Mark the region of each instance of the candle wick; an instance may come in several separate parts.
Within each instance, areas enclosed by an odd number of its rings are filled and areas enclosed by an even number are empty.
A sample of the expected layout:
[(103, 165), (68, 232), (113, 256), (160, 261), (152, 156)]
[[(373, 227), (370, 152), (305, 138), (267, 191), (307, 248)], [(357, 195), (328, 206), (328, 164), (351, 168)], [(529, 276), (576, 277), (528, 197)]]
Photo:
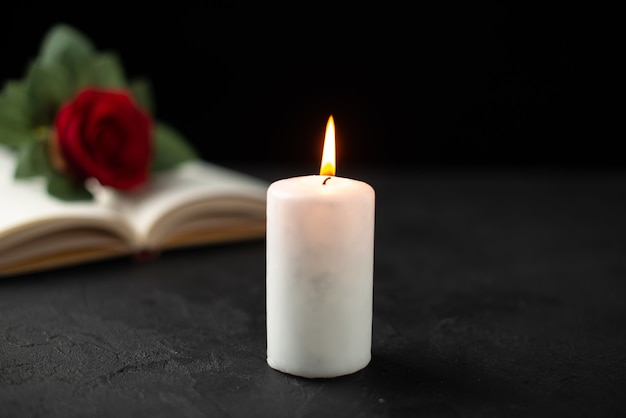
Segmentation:
[(323, 183), (321, 184), (326, 185), (326, 182), (330, 179), (331, 179), (330, 175), (329, 177), (325, 177), (327, 178), (323, 181)]

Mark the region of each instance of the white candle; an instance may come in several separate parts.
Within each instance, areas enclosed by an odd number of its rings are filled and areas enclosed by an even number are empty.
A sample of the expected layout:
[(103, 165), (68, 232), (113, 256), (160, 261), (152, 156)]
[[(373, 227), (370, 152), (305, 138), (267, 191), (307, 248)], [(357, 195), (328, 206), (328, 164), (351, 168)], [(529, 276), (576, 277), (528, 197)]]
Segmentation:
[(361, 181), (334, 176), (334, 122), (331, 115), (327, 126), (321, 174), (279, 180), (271, 184), (267, 192), (266, 278), (267, 314), (267, 361), (270, 367), (285, 373), (311, 378), (329, 378), (353, 373), (367, 366), (371, 359), (375, 201), (375, 193), (372, 187)]

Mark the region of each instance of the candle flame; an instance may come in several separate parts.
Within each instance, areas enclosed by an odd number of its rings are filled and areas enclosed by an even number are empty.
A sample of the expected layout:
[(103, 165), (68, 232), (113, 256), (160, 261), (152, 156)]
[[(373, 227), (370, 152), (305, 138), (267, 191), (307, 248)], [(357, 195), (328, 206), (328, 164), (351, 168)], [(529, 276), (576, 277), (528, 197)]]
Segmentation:
[(334, 176), (336, 171), (335, 141), (335, 129), (334, 120), (331, 114), (327, 123), (321, 164), (320, 171), (320, 175), (325, 176)]

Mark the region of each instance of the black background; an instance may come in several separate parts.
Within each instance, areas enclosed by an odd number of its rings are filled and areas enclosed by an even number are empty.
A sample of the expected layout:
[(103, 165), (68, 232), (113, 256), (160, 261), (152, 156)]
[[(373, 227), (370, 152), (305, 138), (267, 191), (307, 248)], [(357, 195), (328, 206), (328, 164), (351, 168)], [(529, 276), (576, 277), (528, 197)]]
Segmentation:
[(201, 7), (170, 4), (133, 7), (128, 3), (44, 5), (21, 2), (4, 8), (0, 30), (2, 52), (1, 79), (21, 77), (28, 59), (36, 55), (42, 37), (54, 22), (67, 22), (84, 32), (100, 50), (117, 50), (129, 77), (146, 76), (151, 80), (157, 104), (156, 117), (176, 127), (193, 142), (204, 158), (221, 163), (301, 163), (317, 171), (327, 117), (333, 113), (337, 127), (339, 171), (342, 164), (408, 164), (416, 166), (532, 166), (621, 167), (623, 157), (613, 149), (614, 137), (598, 132), (603, 125), (591, 116), (604, 104), (589, 96), (603, 79), (592, 78), (589, 70), (595, 48), (589, 11), (543, 7), (527, 8), (397, 5), (377, 3), (347, 7), (320, 3), (292, 6), (250, 6), (203, 3)]

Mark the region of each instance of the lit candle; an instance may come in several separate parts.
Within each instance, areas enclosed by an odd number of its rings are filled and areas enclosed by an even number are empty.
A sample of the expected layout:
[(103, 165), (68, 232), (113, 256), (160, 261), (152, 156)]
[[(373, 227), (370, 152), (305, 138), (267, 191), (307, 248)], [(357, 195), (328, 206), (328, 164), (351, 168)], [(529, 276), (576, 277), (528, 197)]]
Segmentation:
[(373, 188), (365, 182), (335, 176), (335, 140), (334, 121), (331, 115), (327, 125), (320, 174), (279, 180), (271, 184), (267, 192), (266, 272), (267, 348), (267, 361), (270, 367), (289, 374), (311, 378), (325, 378), (351, 374), (366, 367), (371, 360), (375, 195)]

